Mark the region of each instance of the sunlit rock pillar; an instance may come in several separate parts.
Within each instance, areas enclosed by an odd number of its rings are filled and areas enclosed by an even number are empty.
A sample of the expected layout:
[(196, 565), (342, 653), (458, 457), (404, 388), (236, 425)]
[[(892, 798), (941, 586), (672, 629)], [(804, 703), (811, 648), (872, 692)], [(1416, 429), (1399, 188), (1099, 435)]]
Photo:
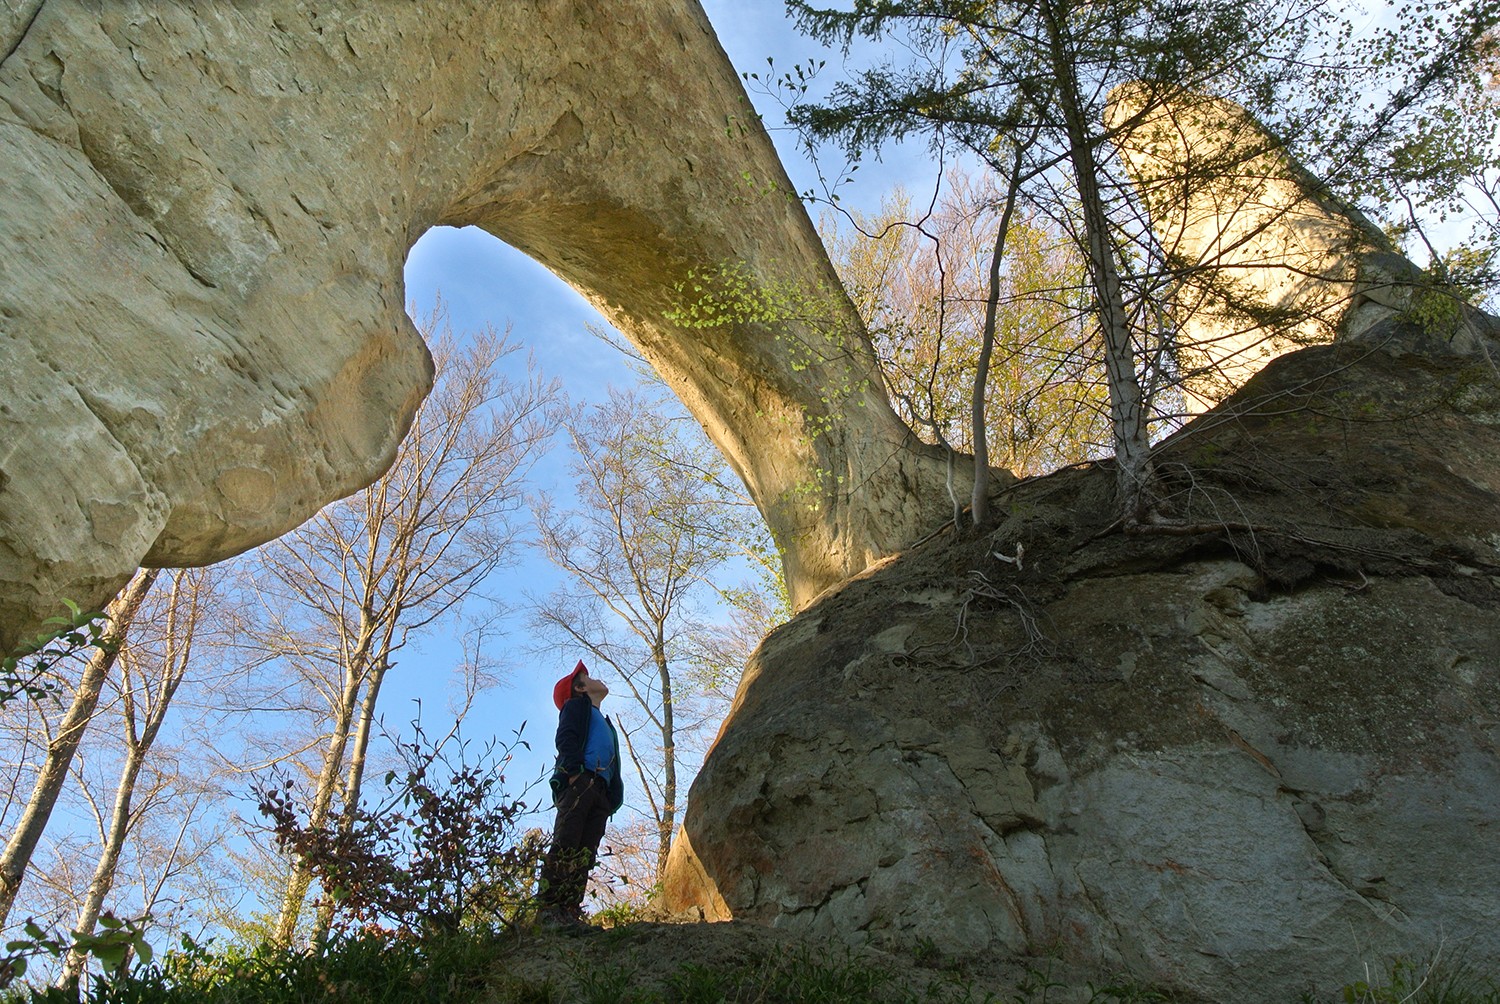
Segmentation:
[(276, 536), (382, 472), (431, 381), (428, 354), (406, 315), (401, 273), (409, 247), (432, 225), (480, 225), (544, 262), (601, 308), (661, 371), (740, 473), (785, 550), (789, 585), (799, 603), (940, 522), (949, 512), (942, 459), (913, 440), (887, 404), (868, 343), (705, 16), (694, 1), (372, 3), (54, 3), (10, 5), (0, 17), (0, 511), (0, 646), (58, 609), (63, 598), (101, 604), (137, 564), (211, 563)]
[(1121, 156), (1144, 199), (1160, 246), (1181, 279), (1171, 297), (1189, 413), (1202, 413), (1233, 392), (1275, 357), (1294, 349), (1361, 332), (1407, 308), (1418, 269), (1394, 251), (1382, 231), (1356, 210), (1335, 199), (1320, 182), (1289, 157), (1282, 145), (1240, 106), (1230, 101), (1184, 92), (1165, 97), (1138, 83), (1116, 88), (1105, 116)]

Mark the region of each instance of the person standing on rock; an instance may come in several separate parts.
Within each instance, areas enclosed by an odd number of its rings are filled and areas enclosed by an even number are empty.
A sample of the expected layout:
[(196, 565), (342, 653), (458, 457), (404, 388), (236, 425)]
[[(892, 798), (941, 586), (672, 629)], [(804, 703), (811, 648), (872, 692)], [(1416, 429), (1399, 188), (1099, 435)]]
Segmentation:
[(610, 691), (602, 681), (590, 675), (581, 659), (571, 672), (557, 681), (552, 695), (560, 713), (556, 739), (557, 756), (550, 782), (557, 812), (551, 844), (542, 867), (539, 894), (539, 922), (546, 927), (569, 930), (585, 930), (581, 904), (608, 820), (624, 802), (618, 739), (614, 726), (599, 708)]

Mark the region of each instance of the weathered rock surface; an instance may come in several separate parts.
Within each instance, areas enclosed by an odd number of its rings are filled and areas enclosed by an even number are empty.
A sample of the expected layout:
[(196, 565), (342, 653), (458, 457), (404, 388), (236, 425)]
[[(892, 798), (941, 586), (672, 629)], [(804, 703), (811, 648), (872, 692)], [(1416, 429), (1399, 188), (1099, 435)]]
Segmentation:
[[(1424, 271), (1396, 251), (1380, 229), (1290, 158), (1282, 145), (1239, 105), (1223, 99), (1188, 92), (1165, 98), (1133, 83), (1113, 92), (1105, 121), (1118, 132), (1115, 145), (1149, 208), (1159, 245), (1183, 277), (1174, 298), (1179, 330), (1179, 360), (1190, 414), (1201, 414), (1245, 384), (1273, 358), (1305, 346), (1366, 337), (1384, 321), (1408, 314), (1424, 289)], [(1454, 314), (1447, 336), (1451, 350), (1481, 355), (1495, 348), (1484, 336), (1485, 320), (1436, 292)]]
[[(880, 944), (931, 942), (958, 953), (1060, 950), (1082, 964), (1120, 968), (1210, 1001), (1287, 1002), (1311, 982), (1336, 987), (1385, 955), (1462, 951), (1482, 967), (1500, 964), (1500, 382), (1493, 368), (1458, 354), (1405, 355), (1338, 344), (1282, 356), (1239, 394), (1165, 444), (1157, 462), (1169, 485), (1168, 523), (1126, 537), (1109, 512), (1111, 473), (1102, 466), (1020, 484), (996, 500), (1005, 524), (985, 540), (937, 540), (873, 567), (772, 634), (753, 658), (729, 719), (693, 788), (665, 896), (668, 906)], [(1422, 340), (1388, 325), (1381, 336), (1393, 344)]]
[(68, 599), (100, 603), (137, 564), (195, 564), (221, 559), (279, 534), (381, 473), (431, 380), (426, 350), (405, 314), (401, 270), (410, 245), (431, 225), (479, 225), (535, 257), (582, 291), (641, 348), (727, 454), (787, 549), (788, 581), (801, 601), (939, 523), (948, 512), (941, 461), (914, 441), (886, 404), (867, 341), (732, 69), (695, 1), (375, 3), (271, 1), (248, 4), (49, 1), (5, 4), (0, 25), (0, 451), (0, 647)]

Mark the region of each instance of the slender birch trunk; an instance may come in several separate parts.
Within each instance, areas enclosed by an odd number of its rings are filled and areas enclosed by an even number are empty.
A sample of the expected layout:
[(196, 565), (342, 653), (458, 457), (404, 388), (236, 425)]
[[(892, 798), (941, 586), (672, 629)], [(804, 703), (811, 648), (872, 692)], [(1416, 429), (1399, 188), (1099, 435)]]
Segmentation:
[[(379, 694), (389, 663), (383, 655), (376, 660), (371, 670), (364, 697), (362, 701), (341, 802), (345, 810), (340, 821), (340, 831), (347, 835), (352, 828), (354, 819), (353, 808), (359, 804), (368, 745)], [(326, 942), (332, 919), (333, 907), (331, 899), (325, 898), (318, 908), (311, 937), (312, 944), (320, 945)]]
[[(138, 731), (131, 651), (123, 649), (120, 656), (123, 733), (126, 755), (117, 786), (102, 850), (73, 930), (77, 934), (93, 934), (105, 900), (113, 888), (123, 847), (134, 824), (132, 805), (139, 775), (189, 665), (197, 617), (196, 586), (185, 624), (179, 614), (183, 572), (173, 576), (171, 596), (167, 606), (166, 649), (155, 693), (145, 708), (145, 716)], [(63, 988), (76, 987), (88, 960), (86, 955), (70, 949), (57, 985)], [(143, 691), (147, 689), (144, 678), (139, 682)]]
[[(334, 727), (325, 750), (308, 822), (309, 829), (321, 828), (326, 823), (342, 769), (344, 755), (348, 745), (355, 705), (358, 701), (362, 678), (355, 666), (346, 669), (339, 705), (335, 710)], [(311, 871), (304, 860), (296, 859), (292, 862), (271, 942), (280, 947), (290, 947), (295, 937), (297, 923), (311, 883)]]
[(159, 573), (154, 569), (139, 569), (105, 610), (109, 623), (104, 635), (104, 645), (91, 655), (80, 680), (72, 702), (56, 734), (49, 743), (45, 757), (26, 807), (0, 858), (0, 927), (4, 926), (18, 893), (27, 868), (67, 777), (69, 768), (96, 707), (104, 681), (116, 661), (118, 651), (141, 604)]
[[(105, 842), (73, 930), (75, 935), (92, 934), (105, 900), (112, 888), (118, 864), (131, 821), (131, 805), (135, 786), (144, 758), (144, 751), (133, 747), (128, 753), (116, 791)], [(57, 984), (61, 988), (76, 987), (87, 962), (87, 955), (70, 948)]]
[(655, 878), (658, 883), (662, 880), (674, 835), (677, 803), (677, 776), (675, 758), (675, 721), (671, 673), (665, 652), (665, 645), (658, 634), (658, 641), (653, 647), (653, 655), (658, 673), (662, 695), (661, 733), (663, 746), (663, 775), (661, 812), (658, 822), (658, 851)]

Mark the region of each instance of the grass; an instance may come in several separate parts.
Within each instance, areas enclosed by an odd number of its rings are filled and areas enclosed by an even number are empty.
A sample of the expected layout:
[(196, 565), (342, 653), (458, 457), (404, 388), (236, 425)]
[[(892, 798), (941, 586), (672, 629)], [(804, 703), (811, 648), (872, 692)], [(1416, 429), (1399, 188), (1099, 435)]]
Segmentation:
[[(1467, 964), (1462, 958), (1446, 959), (1440, 957), (1429, 961), (1397, 960), (1379, 977), (1369, 975), (1344, 986), (1340, 996), (1331, 1000), (1329, 1004), (1500, 1004), (1500, 983)], [(1305, 995), (1303, 1004), (1324, 1004), (1324, 999)]]
[[(233, 948), (220, 952), (196, 945), (170, 953), (120, 979), (96, 978), (80, 997), (89, 1004), (297, 1004), (312, 1001), (356, 1001), (369, 1004), (440, 1004), (478, 998), (489, 981), (494, 955), (493, 938), (467, 935), (418, 945), (395, 943), (384, 937), (358, 937), (341, 940), (320, 956), (262, 946), (248, 952)], [(76, 996), (53, 987), (11, 989), (0, 994), (0, 1004), (73, 1004)]]
[[(1054, 979), (1044, 961), (1009, 988), (978, 988), (966, 981), (961, 965), (943, 970), (886, 968), (848, 950), (818, 953), (808, 946), (751, 949), (729, 961), (674, 960), (670, 936), (633, 941), (629, 927), (576, 939), (469, 932), (417, 942), (370, 935), (341, 939), (318, 956), (261, 947), (250, 951), (187, 945), (115, 982), (97, 979), (80, 997), (87, 1004), (303, 1004), (342, 1001), (366, 1004), (864, 1004), (1150, 1004), (1181, 1000), (1161, 990), (1121, 976), (1098, 985), (1070, 986)], [(1330, 996), (1303, 995), (1299, 1004), (1500, 1004), (1500, 990), (1492, 979), (1454, 959), (1438, 963), (1396, 962), (1382, 974), (1349, 983)], [(0, 1004), (72, 1004), (79, 998), (51, 987), (0, 990)], [(916, 953), (924, 965), (935, 960), (932, 950)]]

